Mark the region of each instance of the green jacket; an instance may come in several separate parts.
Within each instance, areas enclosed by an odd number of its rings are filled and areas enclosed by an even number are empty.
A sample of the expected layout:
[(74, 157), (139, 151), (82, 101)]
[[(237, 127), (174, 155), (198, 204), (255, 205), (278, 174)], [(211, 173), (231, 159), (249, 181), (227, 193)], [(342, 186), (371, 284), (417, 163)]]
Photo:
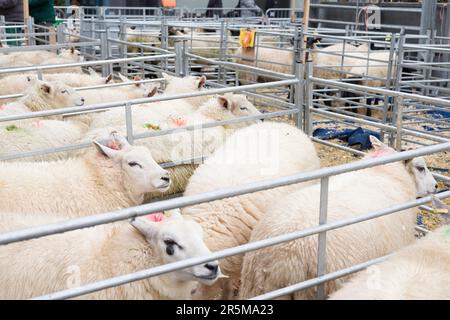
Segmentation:
[(55, 22), (54, 0), (29, 0), (29, 4), (30, 16), (34, 17), (35, 24), (39, 24), (45, 22), (51, 22), (51, 23)]

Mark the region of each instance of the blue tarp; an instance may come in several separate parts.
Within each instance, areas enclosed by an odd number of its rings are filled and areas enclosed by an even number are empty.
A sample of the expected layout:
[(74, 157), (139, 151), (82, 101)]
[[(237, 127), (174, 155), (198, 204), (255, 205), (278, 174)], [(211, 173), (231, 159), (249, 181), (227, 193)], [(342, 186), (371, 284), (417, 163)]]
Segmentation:
[(372, 135), (380, 139), (380, 134), (374, 131), (369, 130), (359, 127), (355, 129), (345, 129), (339, 130), (331, 128), (319, 128), (314, 130), (313, 136), (319, 139), (325, 140), (338, 139), (347, 142), (348, 146), (361, 145), (360, 150), (366, 150), (372, 148), (370, 141), (369, 136)]

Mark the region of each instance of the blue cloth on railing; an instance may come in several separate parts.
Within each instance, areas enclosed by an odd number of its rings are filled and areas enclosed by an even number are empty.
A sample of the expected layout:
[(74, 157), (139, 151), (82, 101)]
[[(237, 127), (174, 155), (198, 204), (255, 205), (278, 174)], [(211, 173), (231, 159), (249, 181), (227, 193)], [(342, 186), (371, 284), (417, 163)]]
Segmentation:
[(331, 128), (318, 128), (313, 131), (313, 136), (319, 139), (325, 140), (338, 139), (347, 142), (348, 146), (361, 145), (360, 150), (366, 150), (372, 147), (369, 137), (371, 134), (380, 140), (380, 134), (374, 131), (369, 130), (359, 127), (355, 129), (347, 129), (339, 130)]
[(450, 118), (450, 111), (436, 110), (431, 110), (426, 112), (434, 118), (442, 119), (443, 118)]

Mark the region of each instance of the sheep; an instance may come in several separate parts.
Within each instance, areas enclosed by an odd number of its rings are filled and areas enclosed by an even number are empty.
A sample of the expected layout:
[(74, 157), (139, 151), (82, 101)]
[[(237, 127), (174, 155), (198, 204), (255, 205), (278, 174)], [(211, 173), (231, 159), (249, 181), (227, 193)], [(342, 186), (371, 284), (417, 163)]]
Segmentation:
[[(291, 48), (286, 48), (282, 50), (278, 48), (260, 47), (256, 47), (246, 48), (240, 47), (237, 52), (233, 62), (251, 66), (258, 67), (280, 73), (289, 74), (293, 74), (293, 56), (294, 50)], [(327, 67), (326, 69), (318, 68), (314, 68), (314, 76), (328, 79), (339, 78), (343, 47), (343, 42), (326, 47), (311, 52), (311, 57), (315, 66)], [(243, 71), (239, 73), (239, 81), (265, 82), (275, 80), (266, 76), (260, 76), (247, 72)], [(345, 45), (344, 56), (349, 53), (356, 56), (359, 53), (366, 53), (368, 50), (368, 46), (364, 44), (359, 46), (355, 46), (347, 43)], [(341, 69), (344, 71), (349, 71), (352, 65), (358, 62), (358, 58), (344, 57), (344, 65), (351, 64)], [(307, 48), (314, 48), (315, 43), (321, 40), (320, 39), (308, 39)], [(271, 62), (275, 55), (277, 58), (277, 64)]]
[[(91, 70), (90, 74), (62, 73), (50, 74), (46, 74), (43, 76), (43, 80), (51, 82), (58, 82), (74, 88), (99, 85), (109, 83), (112, 79), (112, 74), (105, 78), (100, 76)], [(13, 74), (0, 79), (0, 96), (18, 94), (23, 92), (30, 86), (30, 82), (37, 79), (37, 75), (32, 73), (28, 74)], [(1, 99), (2, 104), (17, 100), (14, 98), (12, 99)]]
[[(141, 98), (147, 97), (151, 97), (156, 94), (157, 90), (157, 86), (150, 84), (137, 83), (134, 85), (129, 85), (110, 88), (107, 87), (95, 89), (83, 90), (82, 93), (85, 98), (88, 105), (111, 102), (122, 101), (126, 101)], [(121, 79), (125, 81), (122, 82), (131, 82), (127, 78), (120, 75)], [(138, 81), (142, 79), (138, 77), (134, 77), (134, 81)]]
[(339, 290), (330, 295), (330, 300), (345, 300), (350, 299), (354, 300), (393, 299), (397, 300), (426, 299), (434, 299), (439, 300), (450, 299), (450, 207), (441, 202), (437, 198), (433, 197), (434, 206), (446, 212), (442, 217), (446, 224), (413, 244), (397, 251), (385, 261), (372, 266), (356, 275)]
[[(145, 123), (150, 120), (154, 122), (161, 118), (165, 119), (172, 114), (179, 116), (185, 115), (193, 112), (210, 99), (210, 95), (191, 98), (179, 99), (175, 101), (163, 101), (152, 103), (143, 104), (133, 108), (133, 121), (139, 121), (136, 115), (140, 112), (143, 113)], [(163, 76), (167, 83), (165, 92), (160, 96), (184, 93), (197, 92), (202, 90), (206, 81), (206, 77), (190, 77), (182, 78), (176, 77), (163, 73)], [(89, 125), (91, 129), (95, 129), (107, 127), (119, 127), (125, 124), (124, 110), (116, 108), (115, 109), (92, 115)], [(142, 118), (140, 122), (142, 125)]]
[(72, 106), (80, 106), (84, 105), (85, 100), (71, 88), (60, 83), (50, 83), (45, 81), (35, 80), (30, 83), (29, 89), (25, 92), (24, 96), (15, 102), (8, 103), (4, 105), (0, 105), (0, 117), (9, 115), (13, 115), (30, 112), (33, 112)]
[(79, 158), (50, 162), (0, 163), (1, 186), (0, 191), (0, 212), (23, 213), (31, 212), (51, 214), (56, 213), (61, 213), (68, 217), (78, 217), (138, 205), (143, 202), (145, 193), (157, 191), (166, 192), (170, 185), (170, 178), (168, 172), (160, 167), (154, 160), (149, 150), (141, 146), (132, 146), (121, 136), (112, 131), (106, 140), (106, 144), (102, 144), (103, 138), (92, 142), (96, 149)]
[[(328, 201), (328, 222), (332, 222), (400, 204), (435, 191), (436, 182), (427, 168), (422, 157), (407, 161), (387, 164), (331, 177), (329, 182)], [(414, 241), (415, 235), (414, 229), (416, 217), (416, 209), (412, 208), (375, 219), (348, 226), (327, 232), (327, 247), (326, 252), (327, 260), (326, 271), (330, 272), (342, 269), (392, 252)], [(247, 298), (307, 280), (316, 276), (317, 264), (317, 236), (311, 236), (245, 254), (242, 271), (240, 298)], [(264, 217), (253, 230), (250, 241), (256, 241), (316, 226), (318, 222), (320, 202), (320, 185), (314, 185), (281, 197), (271, 204)], [(375, 150), (367, 157), (376, 157), (396, 152), (372, 136), (370, 137)], [(314, 288), (292, 294), (295, 299), (312, 299), (314, 295)], [(342, 280), (335, 280), (326, 283), (326, 294), (336, 291)]]
[[(171, 162), (209, 155), (222, 144), (226, 137), (237, 129), (250, 124), (248, 122), (203, 129), (202, 124), (245, 116), (261, 114), (243, 95), (225, 94), (224, 96), (212, 97), (196, 111), (189, 114), (173, 112), (169, 110), (154, 110), (159, 105), (139, 108), (133, 112), (134, 135), (150, 131), (181, 128), (173, 134), (137, 140), (136, 144), (145, 146), (150, 149), (155, 160), (159, 163)], [(182, 192), (195, 167), (194, 164), (179, 165), (168, 169), (173, 181), (171, 188), (164, 195)], [(92, 130), (86, 134), (85, 141), (93, 138), (98, 134), (103, 135), (105, 131), (111, 130), (105, 122), (106, 127)], [(193, 131), (186, 131), (181, 127), (194, 125), (199, 127)], [(126, 134), (126, 126), (115, 126), (120, 133)], [(146, 196), (146, 200), (153, 199), (159, 195), (152, 193)]]
[[(302, 131), (295, 127), (284, 123), (264, 122), (239, 130), (228, 138), (222, 146), (215, 151), (211, 157), (198, 167), (189, 181), (184, 195), (188, 196), (257, 181), (318, 169), (320, 164), (314, 146), (310, 140)], [(189, 216), (202, 225), (205, 232), (205, 241), (211, 250), (216, 251), (246, 243), (249, 239), (253, 226), (263, 217), (266, 205), (285, 194), (304, 186), (297, 184), (196, 205), (180, 209), (183, 216)], [(221, 260), (221, 267), (225, 275), (230, 276), (233, 289), (238, 289), (238, 285), (242, 256), (234, 256)], [(197, 298), (206, 299), (217, 298), (222, 294), (221, 283), (210, 288), (201, 287), (196, 294)]]
[[(75, 231), (0, 247), (0, 265), (2, 285), (0, 289), (0, 299), (26, 299), (76, 287), (108, 278), (147, 269), (169, 263), (205, 255), (210, 253), (202, 238), (202, 228), (195, 222), (176, 214), (169, 215), (159, 213), (132, 219), (129, 223), (124, 221)], [(191, 267), (185, 269), (81, 296), (80, 299), (189, 299), (191, 291), (200, 283), (211, 285), (222, 275), (217, 260)], [(12, 214), (4, 215), (0, 216), (2, 232), (7, 227), (16, 229), (60, 221), (61, 219), (36, 214), (21, 216)]]
[[(203, 91), (207, 80), (204, 75), (200, 76), (190, 76), (183, 78), (172, 76), (168, 74), (163, 72), (162, 76), (166, 82), (166, 86), (163, 95), (168, 95), (181, 94), (195, 92), (199, 91)], [(191, 105), (195, 108), (197, 108), (207, 101), (210, 96), (197, 96), (199, 97), (185, 98), (183, 100)], [(178, 102), (181, 100), (177, 100), (177, 104)]]
[[(79, 62), (82, 58), (79, 51), (73, 48), (69, 49), (62, 49), (59, 55), (53, 52), (40, 50), (38, 51), (12, 52), (2, 56), (0, 56), (0, 67), (14, 67), (35, 65), (54, 64), (59, 64), (68, 63)], [(57, 69), (57, 71), (53, 70), (46, 70), (45, 72), (53, 73), (57, 73), (62, 72), (61, 69)], [(81, 70), (79, 67), (77, 70)]]

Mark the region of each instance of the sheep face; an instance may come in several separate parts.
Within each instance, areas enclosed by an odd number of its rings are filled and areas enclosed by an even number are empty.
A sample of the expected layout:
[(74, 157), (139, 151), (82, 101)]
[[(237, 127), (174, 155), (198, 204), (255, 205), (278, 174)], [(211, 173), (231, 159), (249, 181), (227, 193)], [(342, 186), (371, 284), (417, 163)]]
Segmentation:
[(229, 93), (219, 97), (219, 101), (221, 102), (222, 107), (228, 109), (234, 116), (238, 117), (242, 117), (258, 115), (262, 113), (249, 101), (245, 95), (235, 94), (229, 94)]
[(169, 75), (165, 73), (161, 73), (166, 82), (166, 92), (175, 93), (187, 93), (192, 92), (199, 91), (203, 90), (206, 83), (206, 76), (192, 76), (181, 78)]
[(116, 163), (121, 169), (125, 187), (129, 191), (131, 196), (139, 202), (145, 193), (153, 192), (157, 191), (164, 192), (168, 190), (171, 184), (169, 173), (158, 165), (153, 158), (150, 152), (147, 148), (140, 146), (131, 146), (124, 137), (120, 136), (116, 133), (112, 132), (105, 145), (99, 142), (94, 140), (93, 143), (101, 155), (105, 156)]
[(71, 49), (61, 49), (61, 50), (58, 56), (65, 59), (69, 59), (75, 61), (83, 61), (84, 59), (81, 55), (80, 51), (79, 51), (74, 48), (69, 48)]
[[(191, 258), (209, 254), (210, 252), (203, 239), (203, 231), (200, 225), (192, 220), (182, 217), (178, 209), (165, 214), (159, 213), (137, 218), (131, 221), (132, 225), (145, 236), (148, 242), (155, 247), (163, 264), (171, 263)], [(176, 281), (198, 281), (204, 284), (210, 285), (214, 283), (221, 275), (218, 261), (215, 261), (187, 268), (171, 273)]]
[(418, 157), (413, 159), (406, 161), (406, 166), (408, 171), (412, 176), (416, 184), (417, 196), (419, 197), (423, 197), (427, 195), (435, 192), (437, 188), (437, 183), (436, 181), (427, 167), (425, 161), (422, 157)]
[[(405, 162), (406, 169), (413, 178), (416, 186), (417, 197), (422, 197), (435, 192), (437, 188), (437, 183), (436, 181), (427, 167), (425, 161), (422, 157), (418, 157), (413, 159), (407, 160)], [(374, 149), (371, 153), (369, 153), (368, 157), (376, 157), (396, 153), (396, 151), (383, 143), (373, 136), (370, 136), (370, 140)]]
[[(135, 87), (142, 90), (142, 96), (145, 97), (153, 97), (157, 92), (158, 87), (156, 85), (149, 83), (135, 83)], [(131, 82), (128, 78), (123, 75), (119, 73), (118, 74), (118, 75), (122, 82)], [(133, 77), (133, 81), (141, 81), (142, 79), (141, 77), (137, 76)]]
[(85, 101), (83, 97), (79, 94), (72, 88), (61, 83), (52, 83), (43, 81), (35, 80), (34, 83), (34, 88), (38, 93), (41, 99), (49, 106), (55, 108), (75, 106), (80, 106), (84, 105)]

